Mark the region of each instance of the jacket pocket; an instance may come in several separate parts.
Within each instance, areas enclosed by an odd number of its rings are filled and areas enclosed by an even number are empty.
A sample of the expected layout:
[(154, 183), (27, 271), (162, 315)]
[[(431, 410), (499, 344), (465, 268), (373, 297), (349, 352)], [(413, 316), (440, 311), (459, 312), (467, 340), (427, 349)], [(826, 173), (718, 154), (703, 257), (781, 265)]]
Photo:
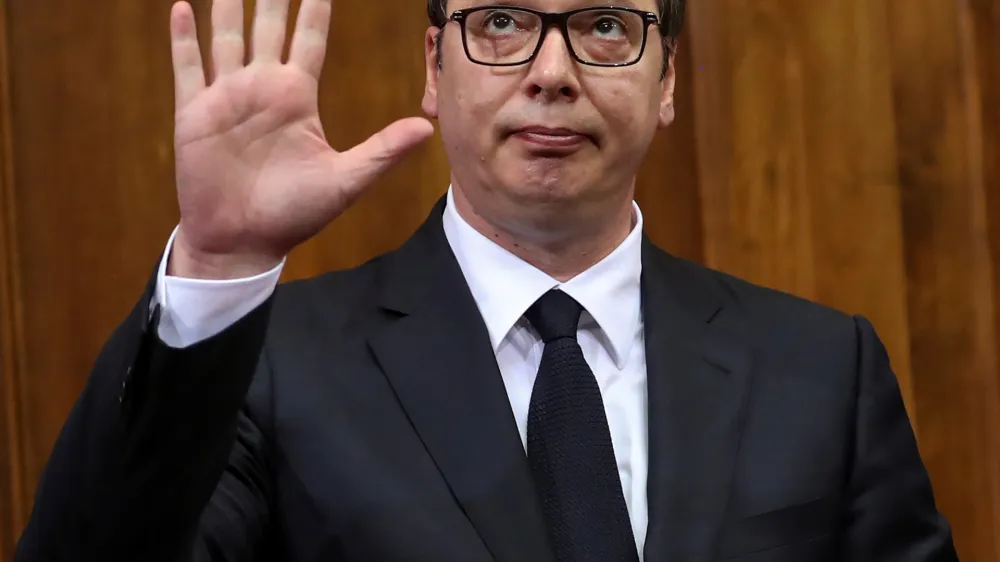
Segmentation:
[(835, 537), (831, 534), (825, 534), (800, 542), (795, 542), (758, 551), (731, 556), (721, 559), (720, 562), (834, 562), (839, 560), (835, 546)]
[(731, 521), (726, 524), (721, 537), (719, 555), (725, 558), (767, 550), (789, 544), (800, 543), (825, 535), (832, 535), (837, 531), (838, 521), (838, 505), (831, 496), (825, 496), (810, 501)]

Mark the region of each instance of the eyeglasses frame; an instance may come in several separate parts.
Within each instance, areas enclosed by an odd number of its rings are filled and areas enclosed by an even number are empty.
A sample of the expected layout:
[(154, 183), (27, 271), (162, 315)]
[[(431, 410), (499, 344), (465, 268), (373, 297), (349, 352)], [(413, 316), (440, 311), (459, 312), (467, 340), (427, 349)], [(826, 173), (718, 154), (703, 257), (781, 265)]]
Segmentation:
[[(559, 28), (571, 57), (580, 64), (598, 67), (624, 67), (636, 64), (642, 59), (647, 45), (650, 25), (655, 25), (662, 30), (661, 20), (655, 13), (622, 6), (592, 6), (558, 13), (544, 12), (524, 7), (509, 5), (488, 5), (465, 9), (455, 10), (444, 23), (455, 22), (460, 26), (464, 50), (469, 60), (474, 63), (486, 66), (501, 67), (521, 66), (532, 62), (540, 51), (550, 29), (554, 26)], [(516, 10), (536, 15), (540, 18), (542, 25), (537, 44), (531, 55), (524, 61), (513, 63), (489, 63), (476, 60), (471, 54), (468, 44), (466, 28), (466, 21), (470, 14), (491, 9), (496, 10)], [(584, 11), (621, 10), (641, 16), (644, 22), (642, 42), (639, 52), (635, 59), (629, 62), (613, 63), (599, 63), (584, 61), (576, 52), (569, 37), (568, 20), (573, 16)]]

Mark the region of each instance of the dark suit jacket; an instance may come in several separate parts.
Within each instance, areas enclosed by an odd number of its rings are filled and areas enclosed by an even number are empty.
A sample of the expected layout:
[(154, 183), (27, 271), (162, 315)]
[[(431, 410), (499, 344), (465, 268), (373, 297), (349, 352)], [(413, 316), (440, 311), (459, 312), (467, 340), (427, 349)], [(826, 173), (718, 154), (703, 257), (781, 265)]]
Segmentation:
[[(105, 347), (58, 440), (40, 484), (32, 517), (19, 545), (16, 562), (193, 560), (527, 562), (552, 560), (523, 450), (484, 324), (442, 231), (440, 203), (428, 221), (402, 248), (354, 269), (281, 286), (269, 301), (218, 336), (183, 350), (169, 349), (156, 336), (157, 315), (148, 315), (152, 285)], [(648, 369), (649, 447), (647, 562), (808, 562), (812, 561), (913, 562), (956, 560), (947, 523), (938, 512), (885, 350), (868, 322), (671, 257), (644, 240), (642, 285)]]

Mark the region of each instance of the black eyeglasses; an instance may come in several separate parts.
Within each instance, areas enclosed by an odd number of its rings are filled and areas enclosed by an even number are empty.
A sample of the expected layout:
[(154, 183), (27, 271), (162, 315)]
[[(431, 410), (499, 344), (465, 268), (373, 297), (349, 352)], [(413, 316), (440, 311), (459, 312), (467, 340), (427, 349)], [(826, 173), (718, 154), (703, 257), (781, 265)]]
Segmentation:
[(533, 60), (540, 50), (549, 29), (554, 26), (560, 29), (572, 58), (583, 64), (604, 67), (618, 67), (636, 64), (642, 57), (646, 46), (649, 25), (661, 25), (658, 16), (654, 13), (623, 7), (590, 7), (559, 13), (549, 13), (513, 6), (492, 5), (454, 11), (448, 19), (460, 24), (465, 52), (470, 60), (478, 64), (490, 66), (513, 66), (525, 64)]

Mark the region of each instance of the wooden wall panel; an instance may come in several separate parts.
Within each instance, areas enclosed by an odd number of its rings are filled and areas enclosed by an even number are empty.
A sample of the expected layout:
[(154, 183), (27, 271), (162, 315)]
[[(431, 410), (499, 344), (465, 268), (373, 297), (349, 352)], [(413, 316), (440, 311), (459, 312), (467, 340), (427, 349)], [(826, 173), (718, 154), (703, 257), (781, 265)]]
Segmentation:
[(885, 27), (879, 1), (803, 2), (796, 0), (708, 0), (692, 4), (690, 23), (695, 66), (696, 118), (706, 264), (745, 278), (871, 318), (894, 359), (894, 368), (908, 391), (909, 363), (904, 270), (893, 139), (888, 52), (879, 30)]
[[(994, 284), (994, 299), (1000, 297), (1000, 0), (970, 0), (968, 4), (976, 63), (976, 77), (981, 92), (980, 99), (981, 104), (983, 185), (986, 195), (986, 203)], [(996, 331), (1000, 336), (1000, 304), (996, 308)], [(997, 344), (1000, 348), (1000, 339)]]
[(996, 298), (989, 244), (984, 169), (984, 126), (973, 20), (969, 2), (943, 3), (933, 0), (912, 0), (909, 4), (889, 3), (889, 27), (894, 63), (893, 86), (905, 232), (914, 393), (923, 455), (940, 490), (940, 504), (955, 526), (956, 544), (969, 560), (986, 562), (1000, 559), (1000, 393), (997, 350)]
[(23, 449), (24, 442), (20, 393), (26, 372), (23, 368), (23, 331), (21, 327), (21, 306), (17, 264), (16, 215), (13, 203), (13, 189), (7, 37), (8, 20), (5, 5), (0, 1), (0, 560), (13, 549), (19, 530), (24, 524), (29, 493), (23, 482), (25, 473)]
[(797, 51), (794, 25), (781, 10), (778, 0), (764, 0), (750, 5), (739, 1), (715, 0), (691, 5), (689, 21), (694, 64), (697, 69), (694, 78), (698, 157), (706, 263), (762, 283), (811, 296), (815, 286), (812, 276), (812, 246), (808, 235), (809, 205), (806, 180), (805, 136), (802, 102), (803, 75)]

